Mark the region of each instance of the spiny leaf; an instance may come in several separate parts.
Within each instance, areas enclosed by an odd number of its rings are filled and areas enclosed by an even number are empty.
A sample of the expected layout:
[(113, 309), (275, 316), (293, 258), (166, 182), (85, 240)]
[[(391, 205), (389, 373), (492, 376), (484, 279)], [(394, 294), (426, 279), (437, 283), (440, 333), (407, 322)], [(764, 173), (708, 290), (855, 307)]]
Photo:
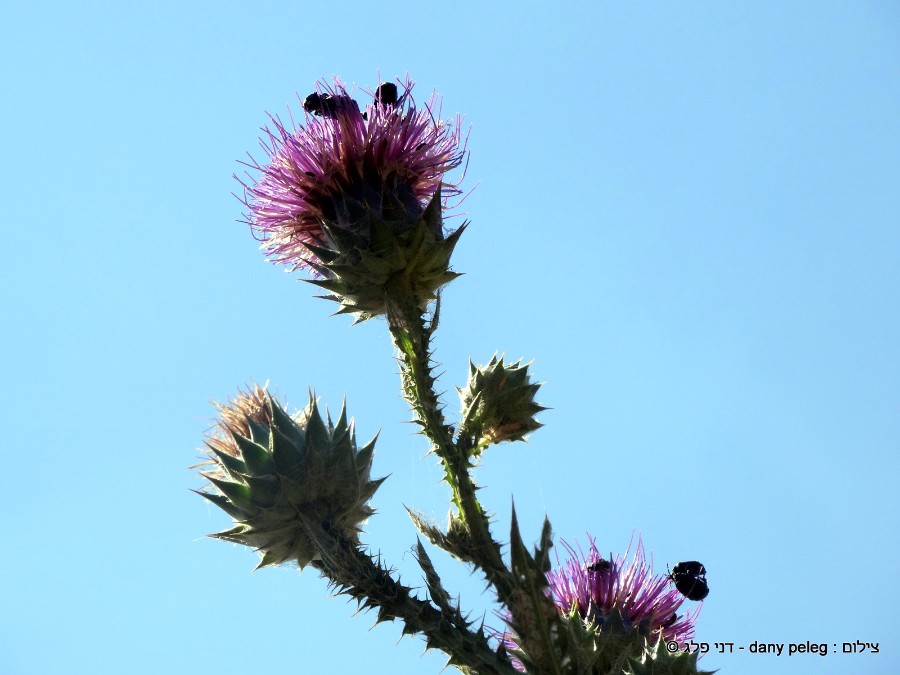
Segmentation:
[(449, 595), (443, 587), (440, 578), (435, 569), (420, 540), (417, 539), (416, 558), (425, 575), (426, 584), (428, 588), (430, 596), (437, 606), (446, 612), (451, 614), (454, 609)]
[(234, 432), (232, 436), (241, 453), (242, 457), (250, 474), (257, 475), (272, 474), (275, 469), (274, 463), (270, 454), (262, 447), (242, 435)]
[(249, 516), (247, 512), (233, 504), (226, 496), (205, 492), (198, 490), (191, 490), (214, 504), (236, 520), (242, 520)]
[(213, 452), (220, 462), (222, 467), (236, 479), (238, 474), (247, 474), (247, 466), (242, 460), (218, 449), (207, 441), (207, 447)]
[(223, 480), (208, 474), (203, 475), (214, 485), (230, 500), (239, 508), (249, 510), (255, 508), (251, 501), (251, 491), (249, 485)]

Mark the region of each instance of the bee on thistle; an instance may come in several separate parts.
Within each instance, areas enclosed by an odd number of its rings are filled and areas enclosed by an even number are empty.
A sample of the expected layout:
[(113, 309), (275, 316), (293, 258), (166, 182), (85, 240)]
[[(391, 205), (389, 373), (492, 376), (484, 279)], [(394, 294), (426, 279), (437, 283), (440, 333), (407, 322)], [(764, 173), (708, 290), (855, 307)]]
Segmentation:
[(705, 575), (706, 571), (704, 565), (697, 561), (687, 561), (678, 563), (674, 566), (669, 575), (679, 592), (688, 599), (694, 601), (700, 601), (707, 597), (709, 593), (709, 589)]
[(309, 113), (321, 117), (325, 117), (336, 118), (338, 110), (348, 109), (353, 106), (358, 112), (359, 108), (358, 103), (350, 97), (345, 95), (333, 95), (329, 93), (321, 94), (314, 92), (307, 96), (303, 103), (304, 110)]

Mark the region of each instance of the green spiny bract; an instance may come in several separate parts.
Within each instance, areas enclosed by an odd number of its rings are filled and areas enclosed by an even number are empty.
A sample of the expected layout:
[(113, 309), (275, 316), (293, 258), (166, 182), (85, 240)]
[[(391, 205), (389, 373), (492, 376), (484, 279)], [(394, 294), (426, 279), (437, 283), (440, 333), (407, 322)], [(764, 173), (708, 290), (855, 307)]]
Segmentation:
[(643, 655), (639, 659), (629, 658), (628, 665), (625, 675), (713, 675), (716, 671), (699, 670), (697, 663), (699, 652), (689, 653), (681, 650), (670, 652), (664, 640), (661, 638), (653, 644), (649, 644)]
[(357, 450), (352, 420), (348, 422), (344, 407), (336, 423), (327, 415), (324, 421), (312, 395), (308, 407), (293, 418), (263, 389), (256, 387), (252, 391), (240, 393), (231, 404), (219, 406), (221, 418), (207, 440), (210, 457), (216, 468), (202, 473), (218, 492), (198, 492), (235, 519), (235, 527), (210, 536), (250, 546), (264, 554), (258, 567), (293, 561), (301, 568), (321, 557), (320, 542), (325, 532), (338, 532), (356, 545), (362, 524), (375, 512), (367, 503), (384, 479), (370, 480), (375, 439)]
[(513, 504), (511, 520), (509, 550), (513, 587), (506, 603), (509, 613), (507, 624), (511, 631), (518, 636), (514, 641), (520, 649), (512, 652), (528, 672), (562, 674), (560, 656), (566, 652), (562, 651), (560, 617), (549, 591), (549, 583), (546, 575), (550, 568), (549, 552), (552, 547), (552, 530), (549, 520), (545, 516), (539, 544), (530, 553), (522, 538), (515, 508)]
[(413, 303), (424, 311), (428, 302), (436, 298), (440, 288), (460, 275), (450, 270), (450, 258), (454, 248), (465, 228), (465, 224), (446, 237), (443, 233), (440, 189), (417, 220), (409, 221), (403, 216), (409, 212), (399, 208), (386, 211), (399, 215), (399, 220), (388, 220), (383, 213), (377, 215), (368, 210), (352, 228), (321, 221), (323, 234), (318, 244), (307, 246), (317, 259), (307, 264), (324, 278), (307, 281), (331, 292), (323, 298), (338, 302), (341, 306), (337, 313), (353, 313), (359, 322), (387, 313), (390, 300)]
[(486, 366), (476, 366), (470, 362), (469, 381), (464, 389), (459, 389), (462, 406), (462, 422), (460, 426), (460, 435), (473, 437), (472, 455), (477, 455), (487, 444), (523, 440), (526, 435), (542, 426), (535, 418), (538, 413), (546, 409), (535, 402), (534, 397), (541, 384), (531, 382), (528, 370), (530, 364), (521, 365), (521, 360), (508, 365), (495, 355)]
[(642, 675), (713, 675), (697, 668), (697, 653), (690, 654), (683, 651), (669, 652), (665, 638), (656, 633), (647, 635), (646, 626), (634, 626), (617, 611), (606, 617), (602, 624), (590, 619), (582, 618), (577, 607), (563, 614), (567, 647), (566, 651), (575, 667), (566, 671), (574, 673)]
[[(633, 626), (617, 611), (612, 612), (600, 623), (597, 618), (583, 618), (576, 606), (563, 615), (563, 622), (565, 626), (569, 652), (579, 667), (575, 672), (603, 674), (610, 673), (622, 673), (630, 658), (637, 655), (643, 655), (648, 645), (648, 637), (642, 628)], [(588, 611), (589, 616), (596, 617), (596, 612)]]
[[(561, 613), (561, 631), (555, 636), (565, 658), (559, 670), (565, 675), (714, 675), (709, 671), (699, 670), (697, 664), (697, 652), (690, 654), (684, 651), (669, 652), (664, 638), (647, 634), (641, 627), (630, 626), (618, 612), (613, 612), (602, 625), (582, 617), (576, 607), (570, 611)], [(511, 656), (524, 663), (530, 663), (528, 656), (518, 645), (521, 640), (514, 631), (505, 635), (504, 644)]]

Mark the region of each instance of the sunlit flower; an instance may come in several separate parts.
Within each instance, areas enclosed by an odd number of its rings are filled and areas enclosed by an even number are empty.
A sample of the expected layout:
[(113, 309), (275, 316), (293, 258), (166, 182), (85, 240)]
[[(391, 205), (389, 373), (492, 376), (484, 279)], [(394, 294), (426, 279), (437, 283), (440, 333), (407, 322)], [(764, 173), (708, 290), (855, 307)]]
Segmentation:
[[(422, 107), (417, 107), (412, 95), (413, 82), (408, 79), (398, 88), (392, 83), (381, 84), (361, 108), (336, 77), (332, 85), (321, 82), (304, 103), (305, 117), (302, 124), (285, 125), (278, 117), (270, 115), (272, 126), (263, 128), (266, 136), (261, 142), (269, 160), (262, 164), (252, 159), (247, 165), (261, 173), (254, 184), (244, 183), (247, 220), (272, 260), (296, 268), (319, 262), (306, 245), (329, 245), (323, 223), (363, 238), (368, 237), (373, 219), (401, 230), (413, 228), (436, 193), (443, 200), (460, 194), (458, 183), (445, 180), (445, 173), (461, 165), (465, 156), (465, 140), (461, 138), (461, 118), (448, 123), (440, 119), (440, 99), (433, 95)], [(436, 232), (437, 239), (443, 239), (443, 233)]]
[(626, 627), (640, 628), (646, 635), (657, 634), (666, 640), (688, 641), (693, 638), (695, 622), (700, 609), (679, 614), (679, 610), (685, 598), (671, 583), (669, 576), (665, 574), (654, 575), (645, 555), (640, 540), (630, 560), (627, 552), (611, 561), (601, 556), (592, 538), (587, 556), (583, 555), (567, 544), (563, 544), (570, 556), (566, 563), (549, 572), (548, 577), (553, 598), (560, 611), (567, 612), (575, 608), (583, 619), (596, 625), (600, 632), (613, 613), (618, 613)]
[[(615, 645), (612, 654), (632, 650), (631, 657), (636, 658), (650, 651), (659, 641), (684, 643), (692, 639), (699, 608), (686, 612), (680, 611), (685, 598), (672, 584), (668, 574), (653, 574), (640, 540), (630, 558), (628, 551), (613, 558), (602, 557), (594, 542), (591, 538), (587, 555), (563, 541), (563, 546), (568, 553), (568, 559), (547, 574), (550, 593), (559, 612), (569, 626), (573, 649), (584, 648), (586, 656), (582, 664), (596, 658), (603, 664), (604, 642)], [(515, 634), (508, 631), (498, 637), (511, 655), (516, 668), (524, 672), (525, 668), (517, 657), (522, 655)], [(586, 629), (587, 633), (570, 625), (574, 621)], [(580, 638), (592, 636), (592, 639), (579, 643)], [(667, 659), (677, 656), (663, 654)]]

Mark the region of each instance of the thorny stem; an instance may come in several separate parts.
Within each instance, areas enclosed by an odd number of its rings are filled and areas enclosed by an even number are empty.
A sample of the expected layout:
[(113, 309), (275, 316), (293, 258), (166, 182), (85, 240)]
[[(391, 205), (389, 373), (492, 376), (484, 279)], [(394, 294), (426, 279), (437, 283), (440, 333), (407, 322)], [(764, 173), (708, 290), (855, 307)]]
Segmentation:
[(429, 602), (415, 597), (409, 588), (393, 578), (391, 572), (339, 533), (322, 529), (309, 533), (318, 543), (323, 558), (311, 563), (340, 593), (348, 595), (357, 600), (362, 608), (375, 608), (378, 613), (378, 621), (400, 619), (405, 625), (404, 634), (421, 633), (426, 637), (428, 647), (440, 649), (450, 657), (450, 662), (462, 672), (474, 675), (518, 675), (509, 661), (494, 651), (483, 633), (473, 633), (465, 623), (461, 624), (436, 608)]
[[(512, 573), (503, 561), (500, 546), (491, 536), (489, 522), (476, 496), (476, 488), (469, 471), (468, 451), (471, 441), (464, 436), (454, 443), (454, 428), (445, 421), (441, 402), (435, 390), (436, 382), (431, 370), (430, 340), (436, 326), (435, 318), (427, 326), (425, 315), (420, 306), (409, 294), (389, 294), (387, 318), (393, 341), (400, 352), (401, 372), (404, 393), (415, 414), (424, 434), (432, 444), (432, 450), (440, 459), (467, 538), (464, 548), (468, 561), (479, 567), (495, 590), (499, 601), (508, 608), (515, 623), (525, 626), (530, 625), (541, 613), (540, 603), (516, 590), (516, 584)], [(523, 645), (540, 664), (541, 672), (559, 673), (559, 668), (551, 646), (543, 641), (550, 636), (545, 627), (535, 635), (522, 635)], [(435, 309), (435, 317), (439, 310), (439, 297)]]
[(481, 567), (490, 583), (495, 587), (499, 599), (506, 605), (512, 591), (511, 575), (503, 561), (499, 547), (490, 535), (489, 522), (475, 494), (476, 488), (470, 474), (467, 453), (453, 441), (454, 428), (445, 421), (439, 398), (435, 391), (435, 381), (430, 364), (430, 340), (435, 326), (433, 322), (427, 327), (423, 311), (412, 301), (389, 300), (388, 326), (395, 344), (401, 353), (402, 378), (405, 395), (416, 415), (425, 435), (431, 442), (433, 451), (440, 459), (457, 508), (470, 542), (467, 547), (471, 562)]

